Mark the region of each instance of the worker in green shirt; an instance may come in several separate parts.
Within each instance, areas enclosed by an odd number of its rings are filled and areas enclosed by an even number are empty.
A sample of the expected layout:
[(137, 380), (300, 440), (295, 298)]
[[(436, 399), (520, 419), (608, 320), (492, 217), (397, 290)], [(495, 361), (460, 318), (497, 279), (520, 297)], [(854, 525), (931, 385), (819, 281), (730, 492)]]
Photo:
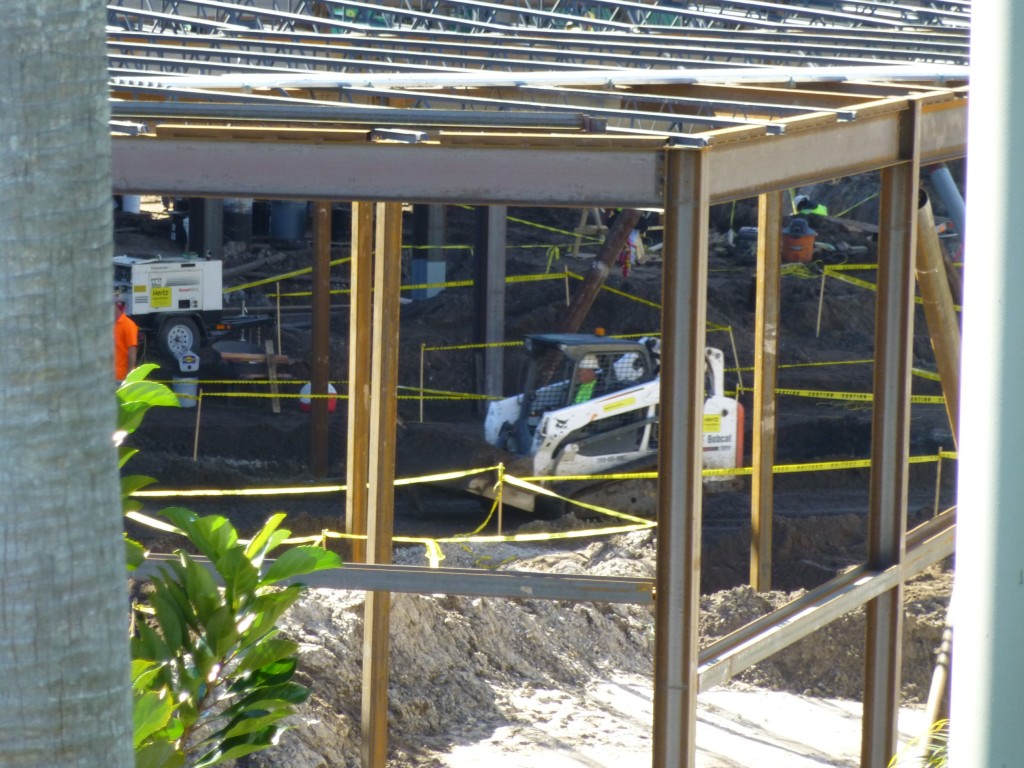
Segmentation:
[(580, 362), (577, 368), (577, 387), (571, 403), (575, 404), (582, 403), (587, 401), (593, 397), (598, 372), (599, 368), (599, 364), (596, 356), (592, 354), (587, 354)]
[(812, 228), (816, 229), (821, 226), (822, 220), (829, 216), (828, 209), (825, 205), (811, 201), (807, 195), (801, 194), (794, 197), (794, 205), (796, 209), (796, 215), (806, 219)]

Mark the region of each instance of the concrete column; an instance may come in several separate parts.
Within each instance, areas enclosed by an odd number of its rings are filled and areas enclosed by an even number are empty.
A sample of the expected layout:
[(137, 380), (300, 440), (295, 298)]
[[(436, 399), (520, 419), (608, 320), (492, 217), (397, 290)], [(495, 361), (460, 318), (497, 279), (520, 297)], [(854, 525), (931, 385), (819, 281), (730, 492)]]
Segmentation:
[(189, 217), (188, 250), (200, 256), (208, 256), (215, 259), (223, 259), (223, 200), (218, 198), (191, 198), (189, 204)]
[[(414, 284), (430, 284), (443, 283), (446, 278), (446, 258), (444, 249), (445, 241), (446, 213), (445, 206), (440, 204), (416, 205), (413, 210), (413, 241), (414, 249), (411, 261), (411, 279)], [(442, 288), (433, 287), (422, 289), (414, 289), (411, 293), (411, 298), (415, 300), (430, 298), (441, 292)]]
[(1018, 86), (1024, 76), (1024, 5), (1014, 0), (990, 0), (973, 5), (972, 24), (969, 159), (966, 198), (977, 203), (968, 211), (963, 332), (955, 598), (950, 766), (1012, 766), (1021, 764), (1021, 725), (1024, 721), (1024, 551), (1024, 406), (1020, 390), (1024, 375), (1024, 347), (1019, 336), (1024, 323), (1024, 262), (1020, 258), (1019, 211), (1024, 164), (1024, 91)]
[[(507, 206), (477, 207), (474, 250), (474, 315), (476, 319), (474, 343), (495, 344), (504, 341), (507, 213)], [(477, 391), (486, 395), (503, 396), (503, 347), (486, 347), (476, 355)]]

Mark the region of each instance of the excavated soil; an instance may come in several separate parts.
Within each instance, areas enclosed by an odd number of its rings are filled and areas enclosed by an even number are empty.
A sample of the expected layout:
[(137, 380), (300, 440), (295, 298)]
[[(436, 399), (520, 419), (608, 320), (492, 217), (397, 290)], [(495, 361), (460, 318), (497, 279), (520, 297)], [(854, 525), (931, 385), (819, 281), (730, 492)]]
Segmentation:
[[(397, 595), (392, 610), (391, 741), (394, 766), (442, 766), (451, 747), (485, 741), (507, 727), (518, 733), (541, 720), (562, 724), (555, 737), (583, 744), (596, 729), (623, 743), (644, 742), (647, 723), (607, 725), (600, 700), (610, 685), (650, 685), (653, 617), (648, 607)], [(863, 560), (866, 540), (867, 469), (776, 475), (773, 592), (758, 595), (745, 586), (749, 564), (749, 489), (705, 495), (700, 642), (708, 643)], [(310, 418), (289, 398), (275, 414), (268, 399), (239, 396), (254, 389), (229, 380), (211, 349), (203, 349), (201, 408), (155, 409), (130, 442), (141, 450), (127, 469), (154, 476), (162, 487), (231, 489), (255, 486), (306, 486), (344, 478), (345, 407), (329, 415), (329, 477), (315, 479), (310, 472)], [(867, 220), (820, 223), (818, 263), (788, 267), (782, 281), (779, 388), (820, 392), (870, 392), (875, 293), (861, 286), (829, 279), (822, 294), (821, 263), (873, 264), (876, 257), (869, 211), (858, 211)], [(249, 758), (248, 765), (358, 765), (362, 595), (317, 591), (288, 616), (287, 631), (303, 643), (300, 668), (315, 692), (302, 717), (307, 726), (289, 732), (279, 751)], [(455, 393), (474, 392), (475, 353), (470, 350), (421, 351), (422, 347), (450, 347), (472, 342), (471, 290), (451, 287), (432, 298), (404, 303), (401, 318), (399, 385)], [(742, 674), (739, 683), (812, 696), (857, 699), (862, 692), (863, 613), (855, 612)], [(655, 533), (643, 531), (568, 545), (446, 544), (444, 565), (654, 576)], [(753, 365), (753, 257), (744, 237), (730, 243), (723, 231), (753, 224), (749, 204), (714, 209), (707, 319), (722, 329), (708, 332), (708, 344), (724, 348), (730, 368)], [(870, 453), (871, 410), (862, 402), (780, 395), (778, 402), (777, 463), (829, 462), (863, 458)], [(398, 476), (408, 478), (444, 465), (466, 469), (460, 438), (481, 423), (479, 401), (456, 397), (423, 402), (404, 398), (399, 402)], [(582, 258), (571, 257), (571, 230), (580, 217), (577, 210), (510, 210), (508, 274), (587, 273), (597, 246), (584, 244)], [(658, 332), (661, 277), (656, 231), (648, 237), (650, 259), (626, 276), (614, 270), (603, 291), (580, 331), (604, 328), (610, 335)], [(949, 562), (928, 572), (908, 587), (903, 695), (909, 703), (924, 699), (952, 582)], [(344, 529), (344, 502), (340, 494), (172, 499), (198, 512), (226, 514), (245, 536), (275, 510), (288, 512), (287, 526), (298, 535)], [(469, 534), (484, 522), (488, 509), (478, 500), (429, 486), (396, 491), (396, 534), (429, 537)], [(506, 297), (507, 339), (557, 327), (566, 306), (566, 279), (511, 282)], [(280, 244), (256, 237), (249, 245), (229, 243), (225, 269), (240, 268), (239, 282), (309, 266), (309, 242)], [(948, 462), (913, 465), (910, 486), (910, 524), (922, 521), (955, 501), (955, 466)], [(167, 217), (157, 214), (118, 217), (117, 252), (174, 254)], [(915, 405), (911, 418), (911, 455), (930, 455), (953, 444), (942, 406)], [(301, 381), (310, 371), (308, 316), (288, 313), (280, 335), (290, 374)], [(331, 320), (331, 379), (340, 383), (347, 378), (348, 315), (341, 298)], [(824, 185), (816, 192), (835, 210), (867, 196), (872, 177), (844, 187)], [(547, 523), (507, 510), (503, 532), (594, 525), (569, 518)], [(472, 213), (448, 207), (448, 243), (472, 243)], [(924, 317), (918, 308), (914, 346), (914, 367), (935, 370)], [(447, 264), (449, 281), (472, 277), (469, 249), (456, 249)], [(181, 543), (131, 523), (129, 533), (164, 551)], [(506, 393), (516, 392), (520, 358), (513, 348), (506, 351)], [(243, 292), (247, 310), (270, 305), (272, 285)], [(395, 561), (425, 564), (424, 547), (396, 548)], [(915, 376), (914, 394), (941, 395), (937, 381)], [(157, 378), (170, 379), (175, 371), (151, 348), (145, 358), (162, 366)], [(243, 265), (270, 256), (272, 266), (247, 273)], [(331, 258), (349, 255), (342, 230)], [(283, 291), (309, 290), (309, 280), (281, 284)], [(346, 270), (341, 269), (333, 287), (347, 287)], [(742, 370), (744, 386), (752, 386), (752, 370)], [(851, 273), (871, 283), (873, 271)], [(450, 439), (436, 439), (450, 424)], [(731, 371), (726, 387), (739, 383)]]

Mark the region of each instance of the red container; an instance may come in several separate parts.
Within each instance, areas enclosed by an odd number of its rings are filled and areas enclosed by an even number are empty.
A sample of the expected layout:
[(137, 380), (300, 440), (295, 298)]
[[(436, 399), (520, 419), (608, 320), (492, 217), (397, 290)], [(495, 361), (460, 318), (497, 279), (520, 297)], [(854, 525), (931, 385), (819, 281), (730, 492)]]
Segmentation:
[(781, 258), (782, 262), (791, 262), (807, 263), (811, 261), (813, 257), (816, 235), (813, 234), (801, 236), (794, 236), (783, 233), (781, 244)]

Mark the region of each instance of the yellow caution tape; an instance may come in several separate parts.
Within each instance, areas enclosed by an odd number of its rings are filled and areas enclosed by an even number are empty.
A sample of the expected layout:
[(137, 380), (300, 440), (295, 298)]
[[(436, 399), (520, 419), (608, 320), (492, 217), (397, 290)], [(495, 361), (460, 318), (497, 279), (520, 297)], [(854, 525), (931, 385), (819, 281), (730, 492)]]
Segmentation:
[[(822, 367), (846, 365), (871, 364), (875, 361), (871, 359), (864, 359), (860, 360), (828, 361), (784, 364), (777, 366), (780, 369), (789, 369), (813, 367)], [(731, 370), (741, 370), (745, 372), (751, 372), (755, 370), (753, 366), (746, 366), (739, 369), (728, 369)]]
[(537, 495), (543, 495), (573, 504), (592, 511), (646, 526), (651, 528), (651, 521), (606, 508), (577, 501), (558, 494), (549, 489), (506, 474), (504, 478), (506, 483), (525, 489)]
[[(223, 293), (228, 293), (247, 289), (273, 283), (311, 273), (313, 267), (307, 267), (285, 273), (239, 285), (233, 286), (223, 289)], [(329, 263), (331, 267), (350, 261), (352, 257), (345, 257), (333, 260)]]
[(497, 470), (499, 466), (492, 466), (490, 467), (480, 468), (427, 475), (413, 478), (395, 479), (394, 486), (403, 486), (431, 482), (439, 482), (452, 480)]
[[(778, 395), (783, 395), (803, 397), (822, 400), (838, 400), (854, 402), (873, 402), (873, 393), (830, 392), (815, 390), (804, 390), (779, 388), (774, 391)], [(944, 404), (945, 400), (943, 396), (912, 395), (910, 399), (912, 404)], [(740, 388), (744, 391), (753, 391), (753, 388)]]
[(861, 280), (831, 269), (831, 267), (826, 267), (825, 274), (840, 281), (873, 291), (877, 291), (877, 286), (867, 281)]
[(825, 269), (829, 272), (862, 271), (872, 271), (877, 270), (877, 264), (858, 264), (848, 263), (846, 264), (828, 265)]

